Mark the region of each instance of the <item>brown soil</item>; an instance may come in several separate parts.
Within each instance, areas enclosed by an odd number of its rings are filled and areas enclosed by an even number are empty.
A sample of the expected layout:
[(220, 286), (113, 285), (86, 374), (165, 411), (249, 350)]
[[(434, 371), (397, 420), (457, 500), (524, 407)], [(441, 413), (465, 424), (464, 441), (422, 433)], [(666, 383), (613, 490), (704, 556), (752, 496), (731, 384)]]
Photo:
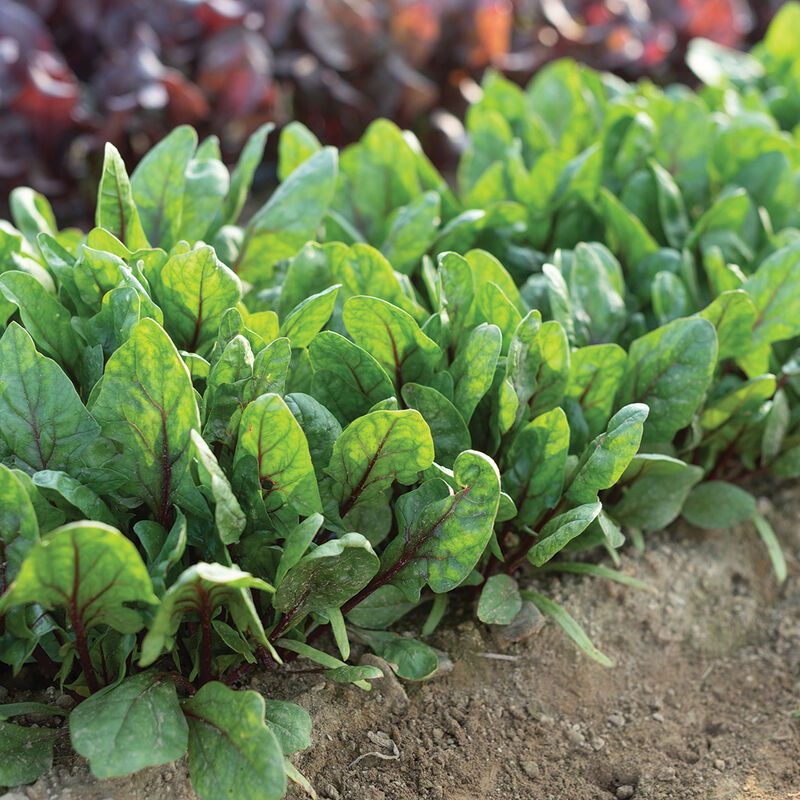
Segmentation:
[[(478, 800), (495, 797), (525, 800), (691, 800), (800, 800), (800, 720), (792, 715), (800, 704), (800, 512), (795, 486), (771, 490), (772, 501), (759, 501), (781, 539), (789, 564), (789, 577), (782, 588), (776, 585), (764, 549), (750, 525), (708, 535), (681, 525), (649, 538), (646, 554), (623, 553), (623, 570), (649, 582), (656, 594), (633, 590), (604, 581), (567, 576), (543, 580), (543, 590), (567, 607), (616, 666), (609, 671), (582, 656), (553, 622), (531, 639), (506, 646), (464, 609), (430, 639), (432, 645), (448, 653), (454, 667), (447, 673), (422, 684), (400, 684), (393, 678), (377, 681), (371, 693), (327, 682), (314, 675), (255, 677), (251, 684), (274, 697), (289, 698), (308, 708), (314, 720), (313, 747), (292, 759), (324, 799), (335, 800)], [(58, 756), (54, 768), (34, 786), (16, 790), (32, 800), (180, 800), (192, 798), (185, 762), (149, 770), (125, 780), (96, 781), (89, 776), (84, 762), (65, 752)], [(297, 800), (305, 796), (295, 787), (287, 797)]]

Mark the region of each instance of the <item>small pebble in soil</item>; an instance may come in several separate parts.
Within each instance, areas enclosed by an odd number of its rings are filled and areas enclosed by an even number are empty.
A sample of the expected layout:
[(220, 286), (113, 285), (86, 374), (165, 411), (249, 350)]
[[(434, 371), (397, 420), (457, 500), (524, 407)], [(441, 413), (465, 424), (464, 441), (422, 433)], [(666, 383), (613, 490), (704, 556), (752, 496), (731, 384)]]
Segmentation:
[(609, 715), (607, 719), (608, 723), (616, 727), (621, 727), (625, 725), (626, 721), (622, 715), (618, 713), (614, 713)]
[(585, 737), (580, 731), (573, 728), (569, 730), (566, 735), (569, 742), (575, 747), (583, 747), (585, 744)]
[(664, 717), (661, 713), (657, 712), (652, 714), (652, 719), (657, 722), (663, 723), (664, 721)]
[(601, 737), (594, 737), (591, 742), (592, 747), (596, 751), (602, 750), (605, 746), (605, 740)]
[(629, 800), (634, 797), (635, 792), (635, 788), (631, 785), (626, 784), (618, 787), (616, 791), (616, 796), (617, 800)]
[(721, 759), (716, 759), (714, 762), (714, 767), (721, 772), (725, 770), (725, 761)]
[(330, 783), (325, 789), (325, 794), (332, 800), (340, 800), (341, 796), (338, 790)]
[(528, 777), (533, 779), (538, 778), (539, 774), (539, 768), (535, 761), (522, 761), (521, 764), (522, 769)]

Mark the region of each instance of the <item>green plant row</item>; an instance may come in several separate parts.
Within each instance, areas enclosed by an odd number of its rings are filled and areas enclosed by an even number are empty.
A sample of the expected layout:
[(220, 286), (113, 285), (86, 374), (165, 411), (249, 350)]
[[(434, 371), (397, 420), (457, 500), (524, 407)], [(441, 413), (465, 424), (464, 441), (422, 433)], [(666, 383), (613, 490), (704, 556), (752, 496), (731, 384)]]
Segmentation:
[[(79, 701), (65, 727), (30, 727), (8, 719), (63, 710), (29, 703), (0, 705), (0, 785), (33, 781), (50, 766), (56, 739), (65, 735), (99, 778), (126, 774), (188, 755), (192, 784), (200, 798), (281, 798), (289, 778), (314, 792), (287, 757), (309, 745), (310, 719), (301, 707), (234, 688), (258, 663), (279, 670), (300, 656), (312, 661), (327, 678), (368, 689), (380, 670), (348, 663), (352, 641), (375, 651), (404, 679), (423, 680), (438, 669), (437, 653), (422, 641), (398, 636), (390, 626), (416, 608), (428, 613), (420, 636), (431, 634), (446, 611), (449, 592), (469, 590), (485, 623), (509, 624), (528, 602), (554, 618), (589, 656), (609, 665), (572, 618), (544, 594), (520, 589), (515, 578), (522, 564), (638, 582), (590, 562), (552, 560), (560, 553), (618, 548), (682, 516), (699, 527), (718, 528), (751, 519), (765, 542), (780, 581), (787, 571), (775, 535), (740, 482), (750, 473), (800, 476), (800, 230), (800, 145), (773, 106), (777, 90), (721, 78), (704, 91), (625, 84), (564, 61), (544, 69), (525, 91), (490, 73), (466, 120), (470, 141), (451, 190), (411, 137), (384, 120), (372, 125), (360, 142), (338, 154), (296, 124), (280, 133), (279, 188), (245, 225), (238, 223), (269, 129), (256, 132), (230, 174), (215, 143), (182, 126), (154, 148), (130, 177), (115, 149), (107, 147), (93, 231), (58, 230), (46, 198), (26, 188), (12, 193), (13, 222), (0, 225), (0, 659), (15, 675), (29, 664)], [(792, 4), (777, 19), (759, 53), (777, 59), (774, 43), (798, 9)], [(736, 57), (707, 47), (700, 64), (737, 64)]]

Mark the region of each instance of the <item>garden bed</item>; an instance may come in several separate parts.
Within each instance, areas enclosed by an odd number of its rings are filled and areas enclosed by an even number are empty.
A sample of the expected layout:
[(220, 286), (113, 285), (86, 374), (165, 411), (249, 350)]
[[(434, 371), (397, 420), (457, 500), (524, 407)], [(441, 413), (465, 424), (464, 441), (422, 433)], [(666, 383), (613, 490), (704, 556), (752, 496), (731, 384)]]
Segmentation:
[[(449, 673), (420, 684), (377, 680), (371, 693), (332, 683), (314, 674), (252, 677), (252, 685), (269, 696), (290, 699), (308, 708), (314, 721), (311, 748), (293, 759), (322, 797), (334, 800), (379, 800), (511, 798), (612, 800), (621, 786), (634, 786), (634, 800), (788, 800), (796, 797), (800, 774), (797, 757), (800, 722), (792, 716), (800, 701), (797, 680), (800, 664), (800, 582), (795, 555), (800, 551), (800, 502), (795, 484), (786, 484), (758, 500), (782, 542), (789, 564), (789, 579), (778, 588), (762, 545), (749, 523), (727, 532), (703, 533), (682, 523), (649, 538), (644, 556), (631, 549), (622, 554), (623, 570), (646, 581), (657, 593), (638, 591), (603, 581), (569, 576), (547, 580), (548, 590), (569, 609), (616, 664), (611, 671), (584, 658), (552, 622), (529, 640), (508, 646), (472, 618), (470, 605), (456, 612), (428, 642), (448, 653), (454, 665)], [(193, 798), (184, 761), (121, 779), (98, 781), (90, 776), (85, 760), (65, 752), (36, 784), (20, 791), (32, 800), (128, 800)], [(304, 797), (298, 789), (289, 789), (292, 800)]]

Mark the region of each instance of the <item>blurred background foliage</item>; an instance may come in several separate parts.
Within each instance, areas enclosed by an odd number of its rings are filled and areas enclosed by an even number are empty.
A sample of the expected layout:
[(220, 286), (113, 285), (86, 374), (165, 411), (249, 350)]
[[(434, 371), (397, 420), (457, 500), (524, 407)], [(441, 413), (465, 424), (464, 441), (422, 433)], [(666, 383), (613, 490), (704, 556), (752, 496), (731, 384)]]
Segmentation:
[[(234, 160), (246, 136), (263, 122), (301, 120), (325, 142), (341, 146), (358, 139), (370, 121), (383, 115), (415, 131), (439, 167), (448, 172), (464, 142), (463, 111), (476, 94), (482, 72), (491, 65), (522, 84), (544, 63), (566, 55), (633, 80), (644, 75), (660, 83), (693, 79), (684, 64), (688, 42), (699, 35), (728, 46), (745, 48), (760, 38), (781, 2), (773, 0), (31, 0), (0, 0), (0, 198), (17, 185), (30, 185), (51, 197), (62, 224), (82, 223), (91, 218), (104, 141), (115, 142), (131, 170), (139, 157), (176, 125), (189, 122), (203, 134), (217, 134), (225, 159)], [(275, 178), (270, 150), (259, 176), (264, 188)]]

